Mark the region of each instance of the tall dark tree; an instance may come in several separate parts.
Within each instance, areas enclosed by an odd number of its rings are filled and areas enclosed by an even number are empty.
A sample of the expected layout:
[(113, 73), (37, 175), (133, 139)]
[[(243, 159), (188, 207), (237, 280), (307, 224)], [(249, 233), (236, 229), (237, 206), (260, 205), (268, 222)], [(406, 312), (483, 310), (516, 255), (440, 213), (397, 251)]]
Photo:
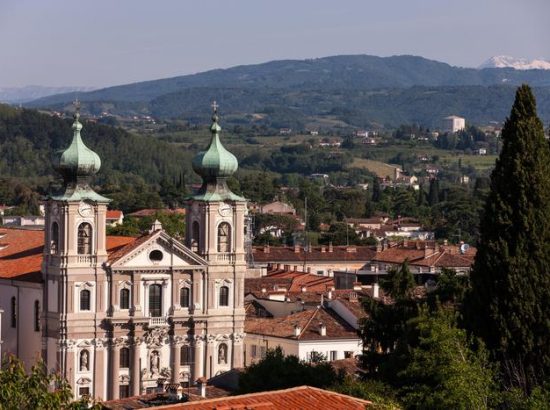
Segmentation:
[(542, 124), (537, 116), (535, 99), (529, 87), (523, 84), (517, 91), (514, 104), (502, 132), (503, 147), (491, 177), (491, 186), (480, 227), (481, 232), (475, 264), (471, 276), (472, 290), (465, 305), (467, 322), (478, 336), (482, 337), (493, 355), (500, 363), (504, 380), (508, 385), (522, 388), (528, 394), (534, 387), (550, 377), (550, 150), (545, 138)]
[(381, 198), (381, 190), (380, 183), (378, 179), (378, 177), (374, 177), (373, 184), (372, 197), (372, 201), (375, 202), (379, 202)]
[(435, 178), (430, 180), (430, 185), (429, 190), (428, 201), (430, 206), (432, 206), (438, 203), (439, 201), (439, 182), (437, 178)]

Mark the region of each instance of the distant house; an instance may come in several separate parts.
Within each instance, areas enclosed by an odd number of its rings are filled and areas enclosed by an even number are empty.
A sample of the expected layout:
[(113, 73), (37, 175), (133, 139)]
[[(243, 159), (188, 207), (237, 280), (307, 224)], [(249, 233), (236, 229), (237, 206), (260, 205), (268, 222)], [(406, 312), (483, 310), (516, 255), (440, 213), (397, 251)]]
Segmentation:
[(148, 208), (150, 209), (142, 209), (134, 212), (127, 215), (128, 217), (141, 218), (149, 217), (153, 216), (158, 213), (169, 215), (173, 215), (175, 214), (185, 216), (186, 212), (184, 208), (169, 209), (154, 209)]
[(445, 117), (442, 121), (442, 128), (443, 132), (455, 133), (464, 129), (465, 127), (465, 120), (464, 118), (453, 115), (451, 116)]
[(479, 148), (477, 151), (478, 155), (487, 155), (487, 149), (485, 148)]
[(273, 202), (260, 206), (260, 213), (265, 214), (275, 214), (292, 215), (296, 215), (296, 209), (291, 205), (287, 203), (280, 201), (273, 201)]
[(363, 144), (368, 145), (375, 145), (377, 144), (377, 140), (375, 138), (371, 137), (365, 137), (362, 141)]
[(279, 130), (279, 134), (282, 135), (290, 135), (292, 133), (292, 129), (290, 128), (282, 128)]
[(115, 226), (123, 224), (124, 219), (124, 215), (122, 211), (118, 210), (108, 210), (106, 213), (106, 225), (108, 226), (115, 227)]
[(25, 227), (30, 228), (35, 227), (40, 229), (44, 227), (45, 223), (45, 216), (34, 216), (2, 216), (2, 223), (4, 226), (21, 227)]

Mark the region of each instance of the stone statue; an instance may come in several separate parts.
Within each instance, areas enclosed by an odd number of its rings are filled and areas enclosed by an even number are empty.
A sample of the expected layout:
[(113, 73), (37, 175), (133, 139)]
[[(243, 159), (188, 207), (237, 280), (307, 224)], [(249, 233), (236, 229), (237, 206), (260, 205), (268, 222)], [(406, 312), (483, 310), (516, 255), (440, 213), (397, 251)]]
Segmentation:
[(159, 371), (160, 361), (159, 353), (157, 351), (153, 351), (150, 358), (150, 370), (153, 375), (157, 375)]
[(83, 350), (80, 355), (80, 371), (88, 371), (88, 354), (87, 350)]
[(227, 358), (226, 360), (227, 352), (227, 345), (223, 343), (221, 344), (220, 345), (218, 351), (218, 364), (227, 364)]

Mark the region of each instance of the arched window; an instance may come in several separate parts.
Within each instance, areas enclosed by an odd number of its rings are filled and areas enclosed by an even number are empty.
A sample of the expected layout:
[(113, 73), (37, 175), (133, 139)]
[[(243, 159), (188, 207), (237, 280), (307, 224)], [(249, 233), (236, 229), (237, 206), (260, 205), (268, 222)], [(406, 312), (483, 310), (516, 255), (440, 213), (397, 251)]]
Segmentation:
[(40, 303), (37, 299), (34, 304), (34, 330), (38, 332), (39, 330), (40, 332)]
[(226, 286), (221, 286), (219, 290), (219, 306), (229, 306), (229, 288)]
[(149, 310), (150, 316), (155, 317), (160, 317), (162, 314), (162, 286), (158, 284), (154, 284), (149, 287)]
[(125, 288), (124, 288), (120, 290), (120, 309), (129, 309), (130, 307), (130, 290)]
[(221, 343), (218, 348), (218, 364), (227, 364), (227, 357), (228, 349), (227, 344), (223, 343)]
[(83, 254), (88, 255), (92, 253), (92, 226), (88, 223), (81, 223), (78, 228), (78, 254)]
[(12, 297), (11, 300), (11, 327), (14, 328), (17, 326), (17, 304), (16, 297)]
[(120, 354), (119, 367), (124, 369), (129, 368), (130, 358), (130, 352), (129, 348), (125, 347), (124, 347), (120, 349)]
[(57, 254), (59, 250), (59, 226), (57, 222), (53, 222), (51, 226), (51, 230), (50, 253), (53, 254)]
[(189, 346), (185, 345), (181, 347), (180, 354), (180, 365), (188, 365), (192, 364), (192, 351), (191, 346)]
[(90, 298), (91, 295), (89, 290), (85, 289), (80, 291), (80, 310), (83, 311), (89, 311), (91, 303)]
[(191, 250), (195, 252), (199, 251), (200, 230), (199, 223), (195, 220), (192, 225), (192, 231)]
[(218, 252), (222, 253), (231, 252), (231, 228), (230, 224), (226, 222), (222, 222), (218, 227)]
[(186, 287), (184, 287), (180, 289), (180, 306), (186, 308), (188, 308), (190, 305), (190, 289)]

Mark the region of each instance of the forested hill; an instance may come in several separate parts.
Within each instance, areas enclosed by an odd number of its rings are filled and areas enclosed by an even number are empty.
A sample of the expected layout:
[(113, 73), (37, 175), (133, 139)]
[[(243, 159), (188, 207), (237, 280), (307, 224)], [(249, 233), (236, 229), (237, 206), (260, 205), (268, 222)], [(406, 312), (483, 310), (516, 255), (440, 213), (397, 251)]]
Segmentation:
[[(504, 120), (512, 103), (515, 87), (525, 82), (536, 88), (540, 116), (545, 122), (550, 120), (550, 71), (502, 69), (496, 68), (482, 70), (461, 68), (415, 56), (378, 57), (363, 55), (329, 57), (309, 60), (287, 60), (208, 71), (204, 73), (119, 86), (80, 94), (84, 112), (99, 116), (104, 112), (125, 117), (149, 115), (162, 119), (177, 117), (197, 124), (208, 122), (210, 101), (218, 100), (226, 117), (226, 125), (255, 125), (276, 128), (290, 127), (297, 130), (313, 127), (321, 128), (337, 122), (340, 126), (362, 127), (377, 126), (396, 127), (404, 123), (416, 123), (430, 128), (439, 126), (442, 117), (455, 114), (465, 116), (470, 123), (485, 124)], [(33, 101), (29, 106), (67, 111), (75, 93), (48, 97)]]
[[(121, 129), (98, 124), (84, 120), (82, 134), (85, 143), (100, 155), (102, 163), (101, 169), (96, 179), (96, 183), (115, 189), (125, 185), (136, 186), (150, 184), (158, 184), (164, 179), (177, 180), (183, 172), (187, 170), (192, 154), (167, 143), (150, 138), (129, 133)], [(47, 189), (47, 180), (54, 181), (59, 178), (53, 167), (53, 160), (59, 155), (59, 151), (68, 147), (72, 138), (71, 119), (63, 119), (40, 113), (34, 110), (17, 109), (4, 105), (0, 105), (0, 175), (4, 178), (18, 178), (26, 181), (43, 177), (41, 182), (42, 188)]]
[[(251, 88), (264, 88), (306, 90), (366, 90), (384, 88), (404, 88), (414, 86), (433, 86), (496, 85), (502, 84), (517, 85), (527, 82), (533, 86), (550, 86), (550, 72), (542, 70), (530, 70), (522, 71), (506, 68), (476, 69), (455, 67), (447, 64), (415, 56), (404, 56), (381, 57), (365, 55), (348, 55), (302, 60), (282, 60), (253, 65), (245, 65), (224, 69), (218, 69), (195, 74), (106, 88), (78, 95), (82, 101), (150, 101), (159, 96), (197, 87)], [(33, 104), (42, 106), (70, 102), (74, 97), (74, 93), (47, 97), (37, 100)]]

